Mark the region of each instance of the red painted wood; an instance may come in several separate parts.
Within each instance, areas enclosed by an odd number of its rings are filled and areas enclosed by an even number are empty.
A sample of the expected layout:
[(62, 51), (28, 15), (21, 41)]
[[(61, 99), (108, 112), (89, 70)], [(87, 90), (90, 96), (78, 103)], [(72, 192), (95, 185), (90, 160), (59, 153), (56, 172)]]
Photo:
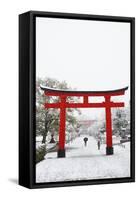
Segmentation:
[(107, 147), (112, 147), (112, 125), (111, 112), (111, 108), (110, 107), (106, 107), (105, 112), (106, 110), (106, 141)]
[[(87, 94), (82, 92), (77, 93), (75, 92), (69, 92), (71, 93), (66, 92), (62, 92), (54, 91), (55, 92), (51, 91), (47, 91), (46, 89), (45, 94), (47, 96), (67, 96), (65, 97), (70, 96), (80, 96), (78, 97), (83, 96), (106, 96), (106, 95), (107, 94), (103, 92), (99, 93), (89, 92)], [(109, 92), (107, 95), (108, 97), (110, 95), (111, 96), (115, 96), (122, 95), (126, 92), (122, 90), (123, 91), (113, 92)]]
[(66, 109), (65, 108), (61, 108), (60, 111), (60, 119), (59, 134), (59, 148), (60, 150), (64, 150), (65, 146), (65, 131), (66, 117)]
[(64, 105), (66, 101), (66, 98), (62, 98), (61, 101), (60, 105), (61, 103), (60, 113), (60, 119), (59, 134), (59, 150), (64, 150), (65, 146), (65, 131), (66, 117), (66, 112), (65, 105)]
[(83, 96), (83, 100), (84, 104), (88, 104), (88, 96)]
[(106, 106), (105, 110), (106, 118), (106, 143), (107, 147), (112, 147), (112, 124), (111, 113), (111, 109), (110, 102), (111, 104), (110, 100), (111, 96), (110, 97), (109, 95), (105, 97)]
[[(116, 103), (112, 102), (106, 103), (107, 102), (97, 103), (67, 103), (67, 102), (64, 104), (64, 108), (103, 108), (108, 106), (109, 107), (124, 107), (124, 103), (122, 102), (114, 102)], [(62, 103), (45, 103), (45, 108), (59, 108), (63, 107), (63, 105), (60, 104)]]

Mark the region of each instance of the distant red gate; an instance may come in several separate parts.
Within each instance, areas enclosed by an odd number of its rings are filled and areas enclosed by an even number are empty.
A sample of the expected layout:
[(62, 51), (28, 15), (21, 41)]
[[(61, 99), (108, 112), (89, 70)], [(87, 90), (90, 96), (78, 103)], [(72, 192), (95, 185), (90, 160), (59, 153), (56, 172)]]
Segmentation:
[[(41, 86), (41, 89), (44, 90), (46, 96), (56, 96), (60, 97), (60, 101), (56, 103), (45, 103), (45, 108), (59, 108), (60, 110), (60, 118), (59, 137), (59, 142), (58, 157), (65, 157), (65, 132), (66, 112), (66, 108), (105, 108), (106, 118), (106, 154), (108, 155), (112, 155), (113, 153), (112, 140), (112, 123), (111, 112), (111, 108), (116, 107), (124, 107), (124, 102), (115, 102), (111, 101), (111, 97), (114, 96), (124, 95), (126, 90), (129, 88), (127, 87), (121, 89), (106, 91), (79, 91), (61, 90), (55, 89), (43, 86)], [(70, 96), (83, 97), (83, 103), (70, 103), (66, 101), (67, 97), (69, 97)], [(97, 97), (104, 97), (105, 101), (104, 102), (96, 103), (89, 103), (88, 98), (88, 97), (92, 97), (90, 96)]]

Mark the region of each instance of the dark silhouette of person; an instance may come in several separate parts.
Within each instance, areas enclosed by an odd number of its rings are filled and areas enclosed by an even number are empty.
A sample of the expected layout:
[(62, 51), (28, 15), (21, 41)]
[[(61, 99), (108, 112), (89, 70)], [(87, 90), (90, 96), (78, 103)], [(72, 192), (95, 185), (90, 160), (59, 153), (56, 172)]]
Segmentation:
[(88, 138), (86, 137), (82, 140), (84, 140), (84, 145), (87, 146)]
[(100, 147), (101, 143), (99, 138), (97, 142), (98, 150), (100, 150)]

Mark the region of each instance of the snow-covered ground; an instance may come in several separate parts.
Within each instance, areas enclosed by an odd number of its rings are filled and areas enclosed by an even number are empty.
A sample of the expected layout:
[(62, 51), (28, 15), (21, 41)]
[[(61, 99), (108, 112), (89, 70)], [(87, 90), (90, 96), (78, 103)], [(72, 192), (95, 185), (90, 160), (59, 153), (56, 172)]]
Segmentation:
[(130, 142), (126, 143), (122, 146), (116, 145), (114, 147), (114, 155), (107, 156), (105, 153), (105, 146), (103, 143), (100, 150), (97, 149), (97, 143), (95, 139), (91, 136), (88, 137), (88, 143), (86, 147), (84, 145), (83, 138), (86, 136), (82, 136), (77, 138), (71, 143), (66, 145), (66, 158), (57, 158), (57, 153), (55, 152), (48, 153), (45, 157), (45, 159), (36, 165), (36, 182), (47, 182), (66, 181), (77, 180), (96, 179), (109, 178), (126, 177), (130, 177)]

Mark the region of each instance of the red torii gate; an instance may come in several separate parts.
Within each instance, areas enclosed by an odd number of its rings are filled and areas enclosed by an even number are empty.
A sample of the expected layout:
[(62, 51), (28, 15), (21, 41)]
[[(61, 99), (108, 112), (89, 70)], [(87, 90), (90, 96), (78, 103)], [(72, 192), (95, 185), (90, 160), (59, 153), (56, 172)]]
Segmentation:
[[(56, 103), (45, 103), (45, 108), (59, 108), (60, 110), (60, 118), (59, 137), (59, 142), (58, 157), (65, 157), (65, 133), (66, 113), (66, 108), (105, 108), (106, 116), (106, 146), (107, 144), (106, 150), (106, 154), (108, 155), (112, 155), (113, 153), (112, 140), (112, 123), (111, 112), (111, 108), (118, 107), (124, 107), (124, 102), (115, 102), (111, 101), (111, 97), (114, 96), (124, 95), (126, 90), (129, 88), (127, 87), (121, 89), (106, 91), (79, 91), (63, 90), (55, 89), (43, 86), (40, 86), (42, 90), (44, 90), (45, 95), (48, 96), (56, 96), (60, 97), (60, 101)], [(83, 103), (70, 103), (66, 101), (67, 97), (69, 97), (70, 96), (83, 97)], [(104, 102), (96, 103), (89, 103), (88, 98), (88, 97), (92, 97), (90, 96), (97, 97), (104, 97), (105, 101)]]

